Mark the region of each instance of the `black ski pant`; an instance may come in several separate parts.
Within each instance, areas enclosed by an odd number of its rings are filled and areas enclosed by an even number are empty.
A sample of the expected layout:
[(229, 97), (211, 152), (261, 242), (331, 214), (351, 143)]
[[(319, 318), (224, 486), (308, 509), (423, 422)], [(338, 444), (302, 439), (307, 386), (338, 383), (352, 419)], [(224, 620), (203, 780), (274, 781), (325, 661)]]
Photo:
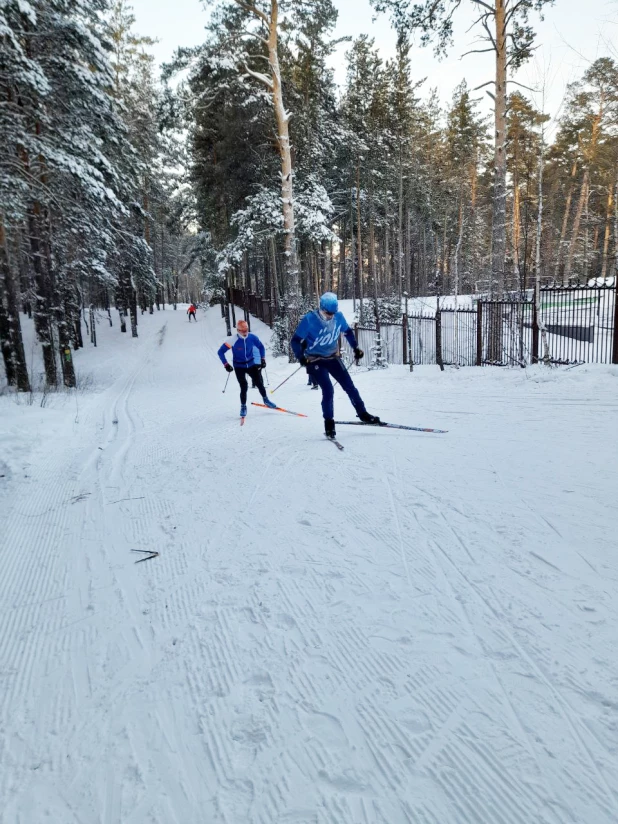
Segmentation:
[(263, 381), (261, 371), (261, 366), (254, 365), (246, 368), (242, 367), (233, 367), (240, 387), (240, 400), (242, 405), (246, 404), (248, 387), (247, 380), (247, 375), (250, 376), (254, 384), (258, 389), (263, 399), (266, 395), (266, 392)]
[(196, 321), (196, 316), (194, 312), (190, 312), (189, 315), (189, 322), (190, 322), (192, 318)]

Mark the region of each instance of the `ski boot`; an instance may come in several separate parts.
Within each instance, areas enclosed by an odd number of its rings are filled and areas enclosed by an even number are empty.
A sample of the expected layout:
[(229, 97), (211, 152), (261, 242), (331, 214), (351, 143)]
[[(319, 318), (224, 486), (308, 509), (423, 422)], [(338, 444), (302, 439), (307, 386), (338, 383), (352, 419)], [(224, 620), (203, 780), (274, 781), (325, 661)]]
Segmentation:
[(276, 407), (278, 406), (267, 397), (263, 395), (262, 400), (264, 405), (272, 409), (278, 408)]
[(364, 412), (357, 413), (360, 420), (364, 423), (371, 425), (380, 425), (380, 417), (372, 415), (365, 410)]
[(334, 419), (324, 419), (325, 435), (331, 439), (335, 439), (336, 436), (335, 423)]
[(247, 413), (247, 406), (246, 404), (242, 404), (240, 408), (240, 417), (242, 418), (246, 417)]
[(312, 390), (317, 390), (319, 389), (319, 385), (317, 383), (313, 383), (311, 387)]

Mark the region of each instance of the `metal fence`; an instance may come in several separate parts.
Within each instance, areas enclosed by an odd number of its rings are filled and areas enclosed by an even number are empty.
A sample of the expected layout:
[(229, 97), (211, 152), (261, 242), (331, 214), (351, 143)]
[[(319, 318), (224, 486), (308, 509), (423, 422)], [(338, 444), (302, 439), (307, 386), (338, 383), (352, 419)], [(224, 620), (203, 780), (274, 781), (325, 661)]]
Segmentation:
[(533, 304), (529, 302), (491, 301), (482, 301), (477, 304), (477, 330), (476, 361), (477, 365), (511, 366), (516, 365), (522, 366), (534, 362), (533, 335)]
[(555, 364), (600, 363), (618, 362), (618, 341), (615, 330), (618, 323), (616, 308), (616, 294), (613, 287), (566, 287), (541, 290), (538, 317), (532, 299), (520, 301), (481, 301), (477, 306), (482, 332), (478, 340), (479, 364), (502, 365), (526, 365), (543, 359)]
[(536, 349), (539, 358), (544, 358), (543, 331), (544, 326), (550, 360), (555, 363), (576, 363), (587, 362), (608, 363), (612, 362), (618, 348), (617, 332), (618, 318), (616, 303), (616, 290), (612, 287), (601, 286), (585, 288), (574, 287), (541, 291), (538, 324), (541, 339)]
[(271, 302), (261, 296), (239, 288), (232, 288), (230, 291), (230, 303), (241, 308), (266, 324), (272, 326), (275, 316)]
[[(473, 308), (441, 308), (434, 312), (403, 315), (400, 323), (380, 323), (379, 328), (356, 325), (355, 329), (360, 348), (366, 352), (368, 363), (375, 362), (380, 347), (384, 359), (391, 364), (429, 364), (467, 366), (473, 365), (524, 366), (544, 360), (557, 364), (596, 363), (618, 363), (618, 307), (615, 286), (542, 288), (537, 316), (531, 291), (521, 298), (500, 301), (476, 300)], [(272, 326), (274, 316), (270, 301), (241, 289), (231, 289), (230, 301)]]
[[(381, 324), (379, 334), (382, 356), (389, 364), (402, 364), (406, 362), (404, 350), (403, 324)], [(367, 354), (368, 362), (374, 360), (378, 352), (378, 329), (355, 325), (355, 333), (359, 347)]]
[(441, 358), (444, 365), (468, 366), (475, 365), (477, 361), (477, 328), (478, 312), (470, 309), (444, 309), (439, 312)]

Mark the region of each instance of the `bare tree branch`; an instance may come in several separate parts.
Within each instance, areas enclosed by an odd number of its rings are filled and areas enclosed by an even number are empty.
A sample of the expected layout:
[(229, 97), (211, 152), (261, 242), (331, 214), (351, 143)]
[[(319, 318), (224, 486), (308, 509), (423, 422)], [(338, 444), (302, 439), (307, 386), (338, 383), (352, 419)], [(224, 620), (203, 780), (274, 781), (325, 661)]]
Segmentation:
[(273, 81), (269, 77), (262, 73), (256, 72), (248, 67), (246, 63), (243, 63), (244, 67), (247, 73), (248, 74), (262, 83), (272, 92), (274, 87)]
[(472, 0), (472, 2), (479, 6), (481, 6), (487, 9), (488, 13), (493, 16), (495, 13), (495, 9), (483, 0)]
[(461, 59), (468, 55), (478, 53), (482, 53), (495, 52), (495, 48), (493, 46), (485, 49), (480, 49), (470, 50), (462, 54), (460, 58)]
[(254, 6), (247, 3), (243, 2), (243, 0), (234, 0), (241, 8), (252, 13), (263, 21), (269, 28), (270, 22), (268, 16), (263, 12)]

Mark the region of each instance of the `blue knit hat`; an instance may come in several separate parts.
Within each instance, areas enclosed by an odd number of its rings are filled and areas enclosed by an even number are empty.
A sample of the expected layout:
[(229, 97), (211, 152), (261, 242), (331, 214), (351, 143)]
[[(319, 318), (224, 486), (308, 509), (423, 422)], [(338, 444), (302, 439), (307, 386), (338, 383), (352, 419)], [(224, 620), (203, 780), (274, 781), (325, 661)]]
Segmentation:
[(338, 310), (338, 301), (337, 296), (331, 292), (327, 292), (321, 296), (319, 305), (322, 310), (329, 313), (335, 314)]

